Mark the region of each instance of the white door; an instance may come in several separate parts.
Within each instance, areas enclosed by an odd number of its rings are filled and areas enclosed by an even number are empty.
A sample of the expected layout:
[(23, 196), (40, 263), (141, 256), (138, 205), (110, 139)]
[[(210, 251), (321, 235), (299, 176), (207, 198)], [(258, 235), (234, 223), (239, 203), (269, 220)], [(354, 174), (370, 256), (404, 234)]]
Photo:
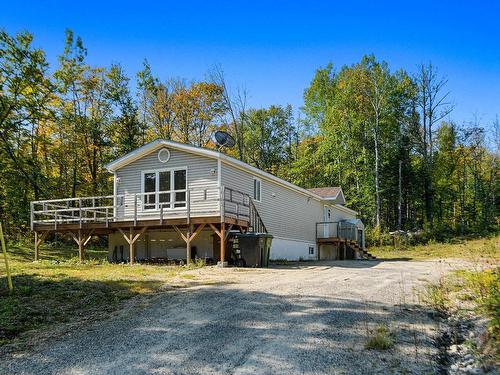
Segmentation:
[(331, 222), (331, 209), (330, 207), (325, 205), (324, 208), (324, 216), (323, 220), (325, 223), (324, 225), (323, 223), (324, 231), (324, 238), (332, 237), (331, 232), (330, 228), (334, 225)]

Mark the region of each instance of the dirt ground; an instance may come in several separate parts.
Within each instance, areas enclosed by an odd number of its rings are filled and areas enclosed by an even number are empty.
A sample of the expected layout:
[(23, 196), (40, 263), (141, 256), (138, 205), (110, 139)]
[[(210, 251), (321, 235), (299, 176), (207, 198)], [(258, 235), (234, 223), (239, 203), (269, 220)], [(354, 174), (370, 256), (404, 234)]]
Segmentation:
[[(28, 352), (0, 358), (0, 373), (6, 374), (293, 374), (432, 374), (436, 372), (434, 343), (435, 325), (425, 308), (419, 304), (417, 289), (427, 280), (435, 280), (455, 265), (440, 261), (405, 262), (401, 261), (337, 261), (273, 267), (268, 269), (221, 269), (210, 267), (194, 270), (175, 285), (166, 285), (162, 292), (151, 297), (134, 299), (123, 309), (104, 320), (85, 325), (60, 337), (45, 341)], [(371, 330), (384, 323), (394, 334), (395, 347), (386, 351), (369, 350), (364, 347)]]

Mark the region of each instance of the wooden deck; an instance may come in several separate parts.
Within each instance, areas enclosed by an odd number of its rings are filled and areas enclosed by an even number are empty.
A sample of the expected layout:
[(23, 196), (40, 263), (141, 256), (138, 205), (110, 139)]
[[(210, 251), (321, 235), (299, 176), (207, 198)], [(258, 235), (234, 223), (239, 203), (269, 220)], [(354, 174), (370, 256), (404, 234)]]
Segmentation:
[(39, 247), (48, 234), (56, 232), (70, 235), (78, 245), (80, 260), (83, 261), (85, 257), (85, 247), (93, 235), (104, 235), (119, 231), (129, 245), (129, 254), (130, 264), (135, 262), (135, 242), (149, 229), (173, 228), (186, 243), (186, 256), (188, 264), (191, 258), (191, 243), (204, 228), (210, 228), (220, 237), (221, 255), (221, 265), (225, 260), (225, 243), (231, 230), (236, 229), (242, 232), (268, 233), (251, 199), (248, 195), (227, 187), (206, 189), (186, 190), (186, 201), (162, 202), (160, 198), (171, 192), (142, 193), (114, 196), (72, 198), (55, 200), (36, 201), (31, 203), (31, 227), (35, 235), (35, 260), (39, 260)]

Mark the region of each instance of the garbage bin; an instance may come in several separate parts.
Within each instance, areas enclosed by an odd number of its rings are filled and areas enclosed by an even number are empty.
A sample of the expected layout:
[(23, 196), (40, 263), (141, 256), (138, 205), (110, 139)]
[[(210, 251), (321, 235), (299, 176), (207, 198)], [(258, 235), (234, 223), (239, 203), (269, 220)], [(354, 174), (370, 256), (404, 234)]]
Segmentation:
[(243, 260), (243, 264), (248, 267), (268, 267), (269, 263), (270, 250), (273, 236), (269, 234), (261, 233), (249, 233), (245, 234), (236, 234), (233, 244), (233, 249), (239, 256)]

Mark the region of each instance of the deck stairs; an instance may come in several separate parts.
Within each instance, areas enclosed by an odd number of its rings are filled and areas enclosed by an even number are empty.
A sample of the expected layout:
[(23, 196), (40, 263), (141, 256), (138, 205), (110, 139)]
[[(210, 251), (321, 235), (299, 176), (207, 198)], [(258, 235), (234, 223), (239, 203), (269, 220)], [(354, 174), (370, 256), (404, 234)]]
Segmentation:
[(373, 260), (377, 258), (373, 256), (373, 255), (364, 249), (360, 247), (358, 242), (353, 240), (346, 240), (346, 245), (356, 252), (361, 255), (361, 259), (369, 260)]

